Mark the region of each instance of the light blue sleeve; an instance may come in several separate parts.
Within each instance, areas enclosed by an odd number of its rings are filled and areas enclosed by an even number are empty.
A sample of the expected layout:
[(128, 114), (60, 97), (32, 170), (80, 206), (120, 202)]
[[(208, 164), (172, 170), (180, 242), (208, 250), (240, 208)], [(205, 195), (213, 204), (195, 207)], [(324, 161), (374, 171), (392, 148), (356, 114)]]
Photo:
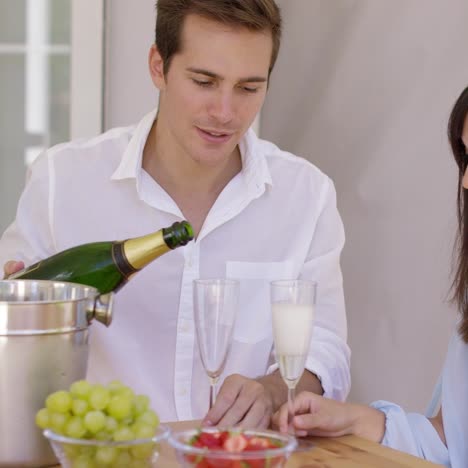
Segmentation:
[(386, 428), (382, 444), (391, 448), (402, 451), (421, 458), (450, 467), (450, 463), (448, 451), (432, 424), (426, 417), (420, 414), (412, 413), (406, 413), (402, 408), (395, 404), (381, 400), (371, 404), (372, 407), (381, 411), (386, 415)]

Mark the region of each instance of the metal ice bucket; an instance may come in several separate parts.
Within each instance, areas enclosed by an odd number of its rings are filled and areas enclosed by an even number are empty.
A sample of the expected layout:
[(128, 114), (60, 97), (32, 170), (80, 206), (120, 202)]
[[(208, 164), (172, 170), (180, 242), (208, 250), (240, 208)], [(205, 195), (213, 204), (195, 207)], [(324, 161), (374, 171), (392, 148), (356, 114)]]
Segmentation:
[(93, 318), (107, 325), (111, 322), (112, 295), (100, 295), (96, 289), (86, 286), (72, 283), (28, 280), (0, 280), (0, 467), (32, 467), (47, 466), (57, 463), (49, 444), (35, 424), (35, 414), (44, 404), (46, 396), (53, 391), (67, 388), (74, 381), (85, 378), (87, 369), (89, 325)]

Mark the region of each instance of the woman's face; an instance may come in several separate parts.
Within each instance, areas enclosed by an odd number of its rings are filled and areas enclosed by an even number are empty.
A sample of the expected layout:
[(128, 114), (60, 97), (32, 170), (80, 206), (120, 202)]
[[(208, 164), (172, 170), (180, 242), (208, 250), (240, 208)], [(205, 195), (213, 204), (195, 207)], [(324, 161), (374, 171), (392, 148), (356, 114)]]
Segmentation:
[[(468, 155), (468, 114), (465, 118), (464, 126), (462, 134), (462, 140), (464, 144), (465, 148), (465, 151)], [(463, 188), (468, 189), (468, 165), (463, 177), (462, 184)]]

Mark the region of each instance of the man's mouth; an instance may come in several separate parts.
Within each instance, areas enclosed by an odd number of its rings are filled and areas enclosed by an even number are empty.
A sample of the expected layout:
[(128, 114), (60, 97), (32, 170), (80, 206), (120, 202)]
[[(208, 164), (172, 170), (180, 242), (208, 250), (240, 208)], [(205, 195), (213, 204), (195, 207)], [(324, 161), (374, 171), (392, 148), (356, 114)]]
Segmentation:
[(201, 136), (206, 140), (207, 140), (211, 142), (219, 142), (219, 143), (227, 141), (233, 135), (232, 131), (215, 130), (207, 129), (203, 129), (199, 127), (196, 127)]

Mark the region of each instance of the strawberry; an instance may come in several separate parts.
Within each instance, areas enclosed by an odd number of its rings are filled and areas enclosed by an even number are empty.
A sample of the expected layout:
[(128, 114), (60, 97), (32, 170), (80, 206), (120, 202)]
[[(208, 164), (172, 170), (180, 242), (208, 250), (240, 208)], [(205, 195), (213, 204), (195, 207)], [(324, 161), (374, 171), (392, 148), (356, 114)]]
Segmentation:
[(220, 446), (224, 446), (225, 441), (231, 436), (231, 435), (229, 431), (223, 431), (219, 433)]
[(232, 435), (224, 441), (224, 443), (223, 447), (226, 451), (231, 452), (241, 452), (246, 448), (248, 444), (247, 440), (245, 436), (241, 434), (235, 434), (233, 435)]
[(248, 444), (245, 450), (248, 451), (264, 450), (270, 448), (271, 448), (271, 446), (269, 440), (264, 438), (258, 437), (252, 437), (248, 439)]
[(240, 460), (233, 460), (231, 464), (230, 468), (250, 468), (249, 464), (244, 461)]
[(208, 460), (204, 459), (203, 459), (195, 465), (196, 467), (197, 468), (211, 468), (213, 467), (209, 464)]
[(233, 465), (232, 465), (234, 461), (227, 459), (209, 458), (208, 460), (207, 458), (208, 466), (211, 468), (232, 468)]
[(204, 447), (213, 448), (217, 448), (221, 449), (222, 447), (221, 445), (219, 433), (217, 433), (201, 432), (199, 435), (198, 440), (202, 445)]

